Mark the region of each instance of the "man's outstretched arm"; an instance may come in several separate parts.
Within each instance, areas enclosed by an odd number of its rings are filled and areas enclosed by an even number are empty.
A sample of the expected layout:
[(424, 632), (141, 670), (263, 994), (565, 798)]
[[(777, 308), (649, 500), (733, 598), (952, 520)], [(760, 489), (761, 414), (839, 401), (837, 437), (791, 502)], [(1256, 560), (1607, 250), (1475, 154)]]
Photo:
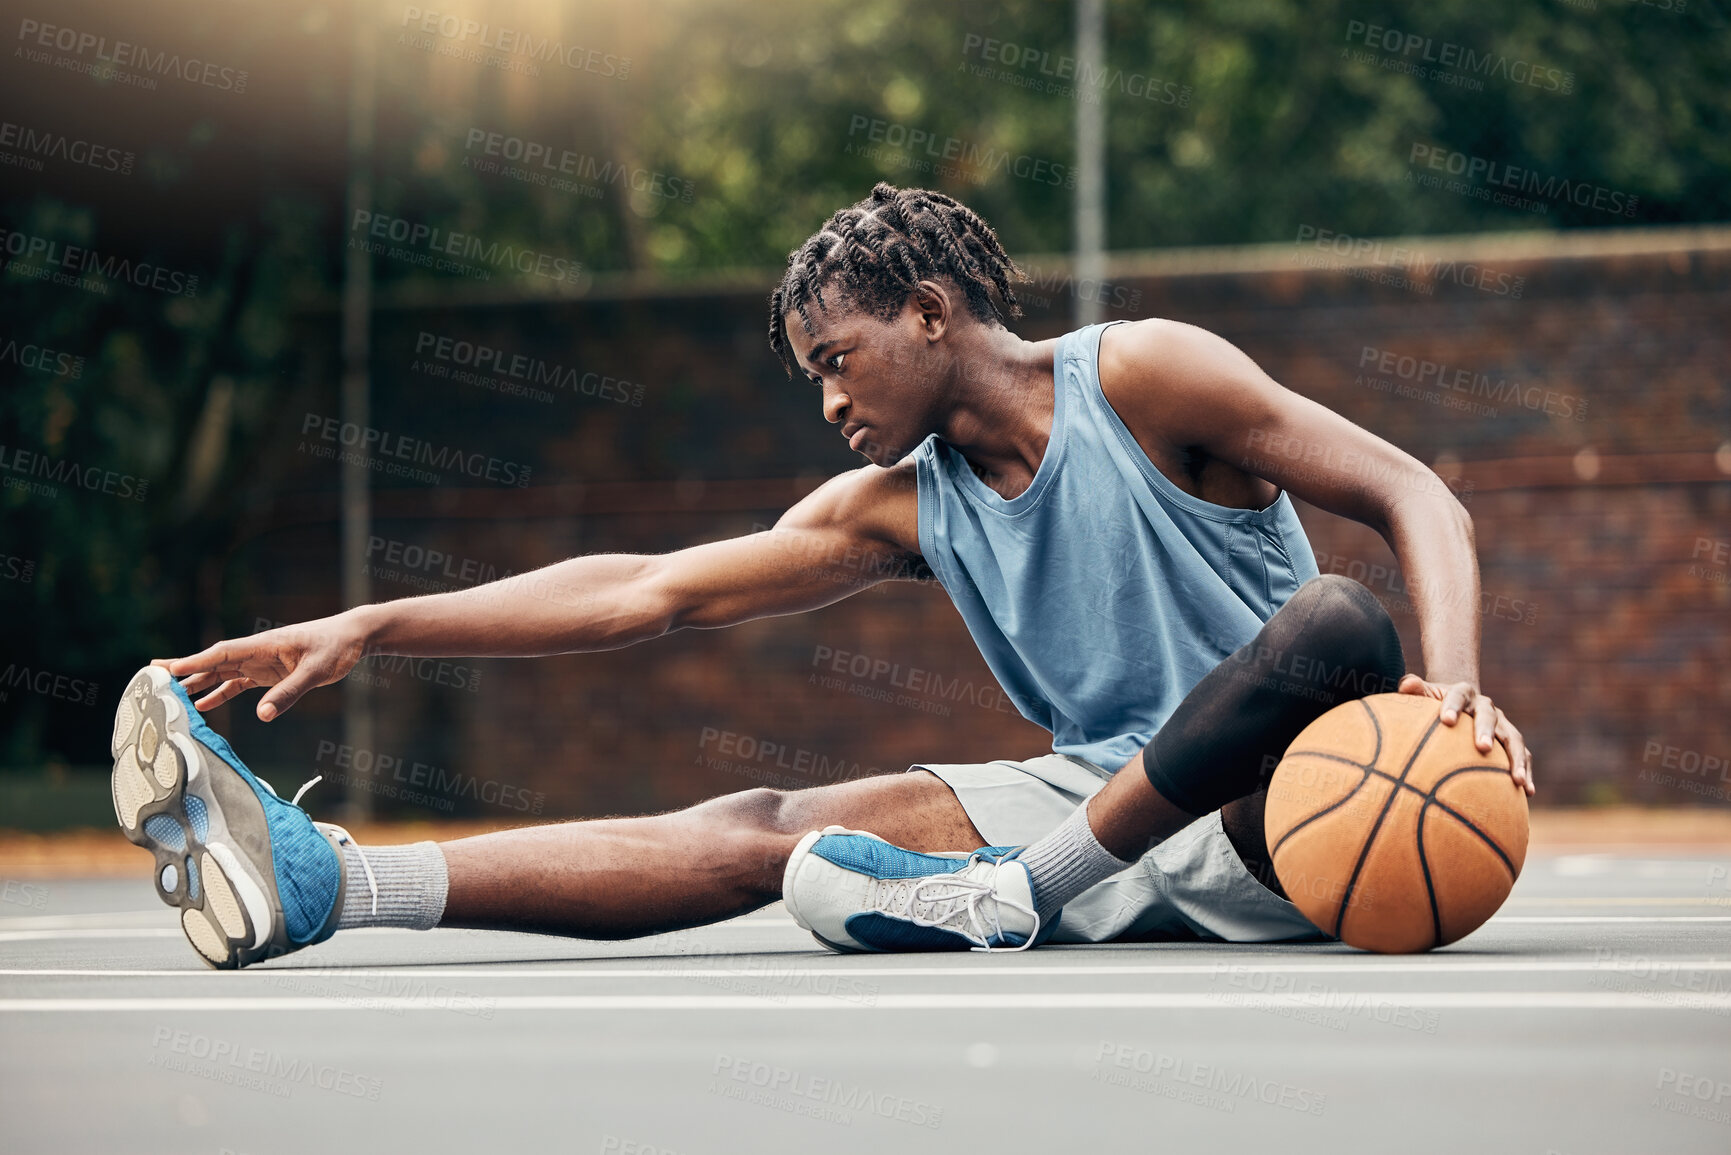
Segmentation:
[(912, 576), (918, 562), (916, 501), (910, 466), (885, 469), (872, 466), (833, 478), (789, 510), (771, 530), (658, 555), (589, 555), (473, 588), (358, 607), (329, 617), (220, 642), (189, 657), (158, 661), (199, 697), (197, 708), (209, 710), (252, 688), (270, 687), (256, 709), (261, 720), (270, 721), (311, 689), (340, 680), (366, 655), (457, 656), (535, 656), (622, 648), (682, 628), (712, 628), (818, 608), (890, 578)]

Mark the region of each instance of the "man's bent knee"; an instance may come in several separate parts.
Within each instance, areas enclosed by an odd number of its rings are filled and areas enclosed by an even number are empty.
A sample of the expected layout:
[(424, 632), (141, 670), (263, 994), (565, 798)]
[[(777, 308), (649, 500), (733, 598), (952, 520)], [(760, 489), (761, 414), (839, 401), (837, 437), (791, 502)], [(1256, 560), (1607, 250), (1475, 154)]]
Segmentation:
[(1368, 588), (1342, 575), (1323, 575), (1306, 582), (1265, 626), (1272, 642), (1289, 650), (1296, 661), (1287, 666), (1315, 665), (1314, 677), (1343, 691), (1343, 698), (1395, 691), (1406, 667), (1398, 631), (1383, 605)]
[(789, 792), (763, 787), (757, 787), (714, 798), (693, 807), (690, 813), (723, 818), (733, 827), (772, 833), (781, 833), (782, 817)]
[(1265, 623), (1260, 632), (1194, 687), (1143, 752), (1143, 769), (1157, 793), (1190, 814), (1202, 815), (1258, 789), (1284, 750), (1303, 728), (1333, 706), (1374, 693), (1395, 691), (1405, 666), (1399, 636), (1385, 610), (1370, 591), (1347, 578), (1329, 574), (1306, 583)]
[(779, 816), (781, 829), (799, 834), (835, 825), (866, 831), (911, 850), (974, 850), (984, 842), (950, 787), (929, 771), (915, 770), (905, 773), (876, 776), (786, 794)]
[(784, 860), (799, 836), (833, 825), (871, 832), (899, 846), (917, 850), (973, 850), (984, 842), (950, 787), (928, 771), (913, 772), (883, 775), (792, 791), (756, 788), (713, 799), (685, 812), (693, 817), (718, 822), (718, 832), (731, 839), (746, 839), (765, 848), (754, 854), (780, 854)]

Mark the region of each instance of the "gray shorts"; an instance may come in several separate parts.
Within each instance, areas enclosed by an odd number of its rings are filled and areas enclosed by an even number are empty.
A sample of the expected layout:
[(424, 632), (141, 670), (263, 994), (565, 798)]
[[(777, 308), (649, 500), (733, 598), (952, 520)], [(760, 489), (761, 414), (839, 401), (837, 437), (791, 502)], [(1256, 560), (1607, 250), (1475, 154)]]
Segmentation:
[[(1208, 940), (1234, 942), (1320, 941), (1328, 939), (1288, 901), (1266, 888), (1250, 874), (1227, 838), (1218, 811), (1191, 824), (1147, 853), (1134, 866), (1097, 884), (1066, 905), (1052, 942), (1093, 943), (1121, 940)], [(949, 785), (989, 845), (1025, 845), (1055, 829), (1084, 799), (1099, 791), (1110, 777), (1109, 771), (1084, 760), (1054, 753), (1024, 761), (1001, 760), (980, 764), (923, 764), (912, 768), (930, 771)]]

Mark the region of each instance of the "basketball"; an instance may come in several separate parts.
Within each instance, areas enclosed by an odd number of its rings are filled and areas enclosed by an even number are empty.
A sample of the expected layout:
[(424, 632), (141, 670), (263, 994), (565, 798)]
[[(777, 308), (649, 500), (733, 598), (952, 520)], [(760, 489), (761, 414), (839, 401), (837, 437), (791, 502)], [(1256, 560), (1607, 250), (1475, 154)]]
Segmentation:
[(1453, 727), (1441, 723), (1436, 699), (1388, 692), (1342, 704), (1307, 726), (1289, 746), (1269, 785), (1265, 824), (1275, 872), (1292, 902), (1319, 928), (1358, 948), (1385, 953), (1416, 953), (1454, 942), (1481, 926), (1505, 901), (1523, 864), (1529, 837), (1526, 795), (1511, 779), (1507, 752), (1497, 743), (1487, 755), (1474, 745), (1474, 718), (1463, 713)]

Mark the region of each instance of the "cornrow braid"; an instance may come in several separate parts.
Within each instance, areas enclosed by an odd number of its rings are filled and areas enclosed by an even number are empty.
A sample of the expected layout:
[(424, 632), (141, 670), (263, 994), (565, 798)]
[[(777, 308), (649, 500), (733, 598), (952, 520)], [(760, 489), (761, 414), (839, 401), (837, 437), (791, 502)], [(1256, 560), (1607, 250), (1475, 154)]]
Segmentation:
[(1025, 279), (1021, 270), (1011, 261), (991, 227), (973, 211), (943, 193), (922, 189), (901, 189), (879, 181), (869, 197), (835, 213), (817, 233), (789, 255), (783, 280), (770, 298), (769, 342), (791, 377), (797, 368), (783, 322), (788, 312), (796, 313), (808, 335), (816, 330), (808, 308), (812, 301), (827, 311), (824, 290), (830, 288), (850, 305), (886, 321), (898, 312), (921, 280), (944, 276), (963, 288), (970, 312), (982, 322), (1022, 316), (1011, 282)]

